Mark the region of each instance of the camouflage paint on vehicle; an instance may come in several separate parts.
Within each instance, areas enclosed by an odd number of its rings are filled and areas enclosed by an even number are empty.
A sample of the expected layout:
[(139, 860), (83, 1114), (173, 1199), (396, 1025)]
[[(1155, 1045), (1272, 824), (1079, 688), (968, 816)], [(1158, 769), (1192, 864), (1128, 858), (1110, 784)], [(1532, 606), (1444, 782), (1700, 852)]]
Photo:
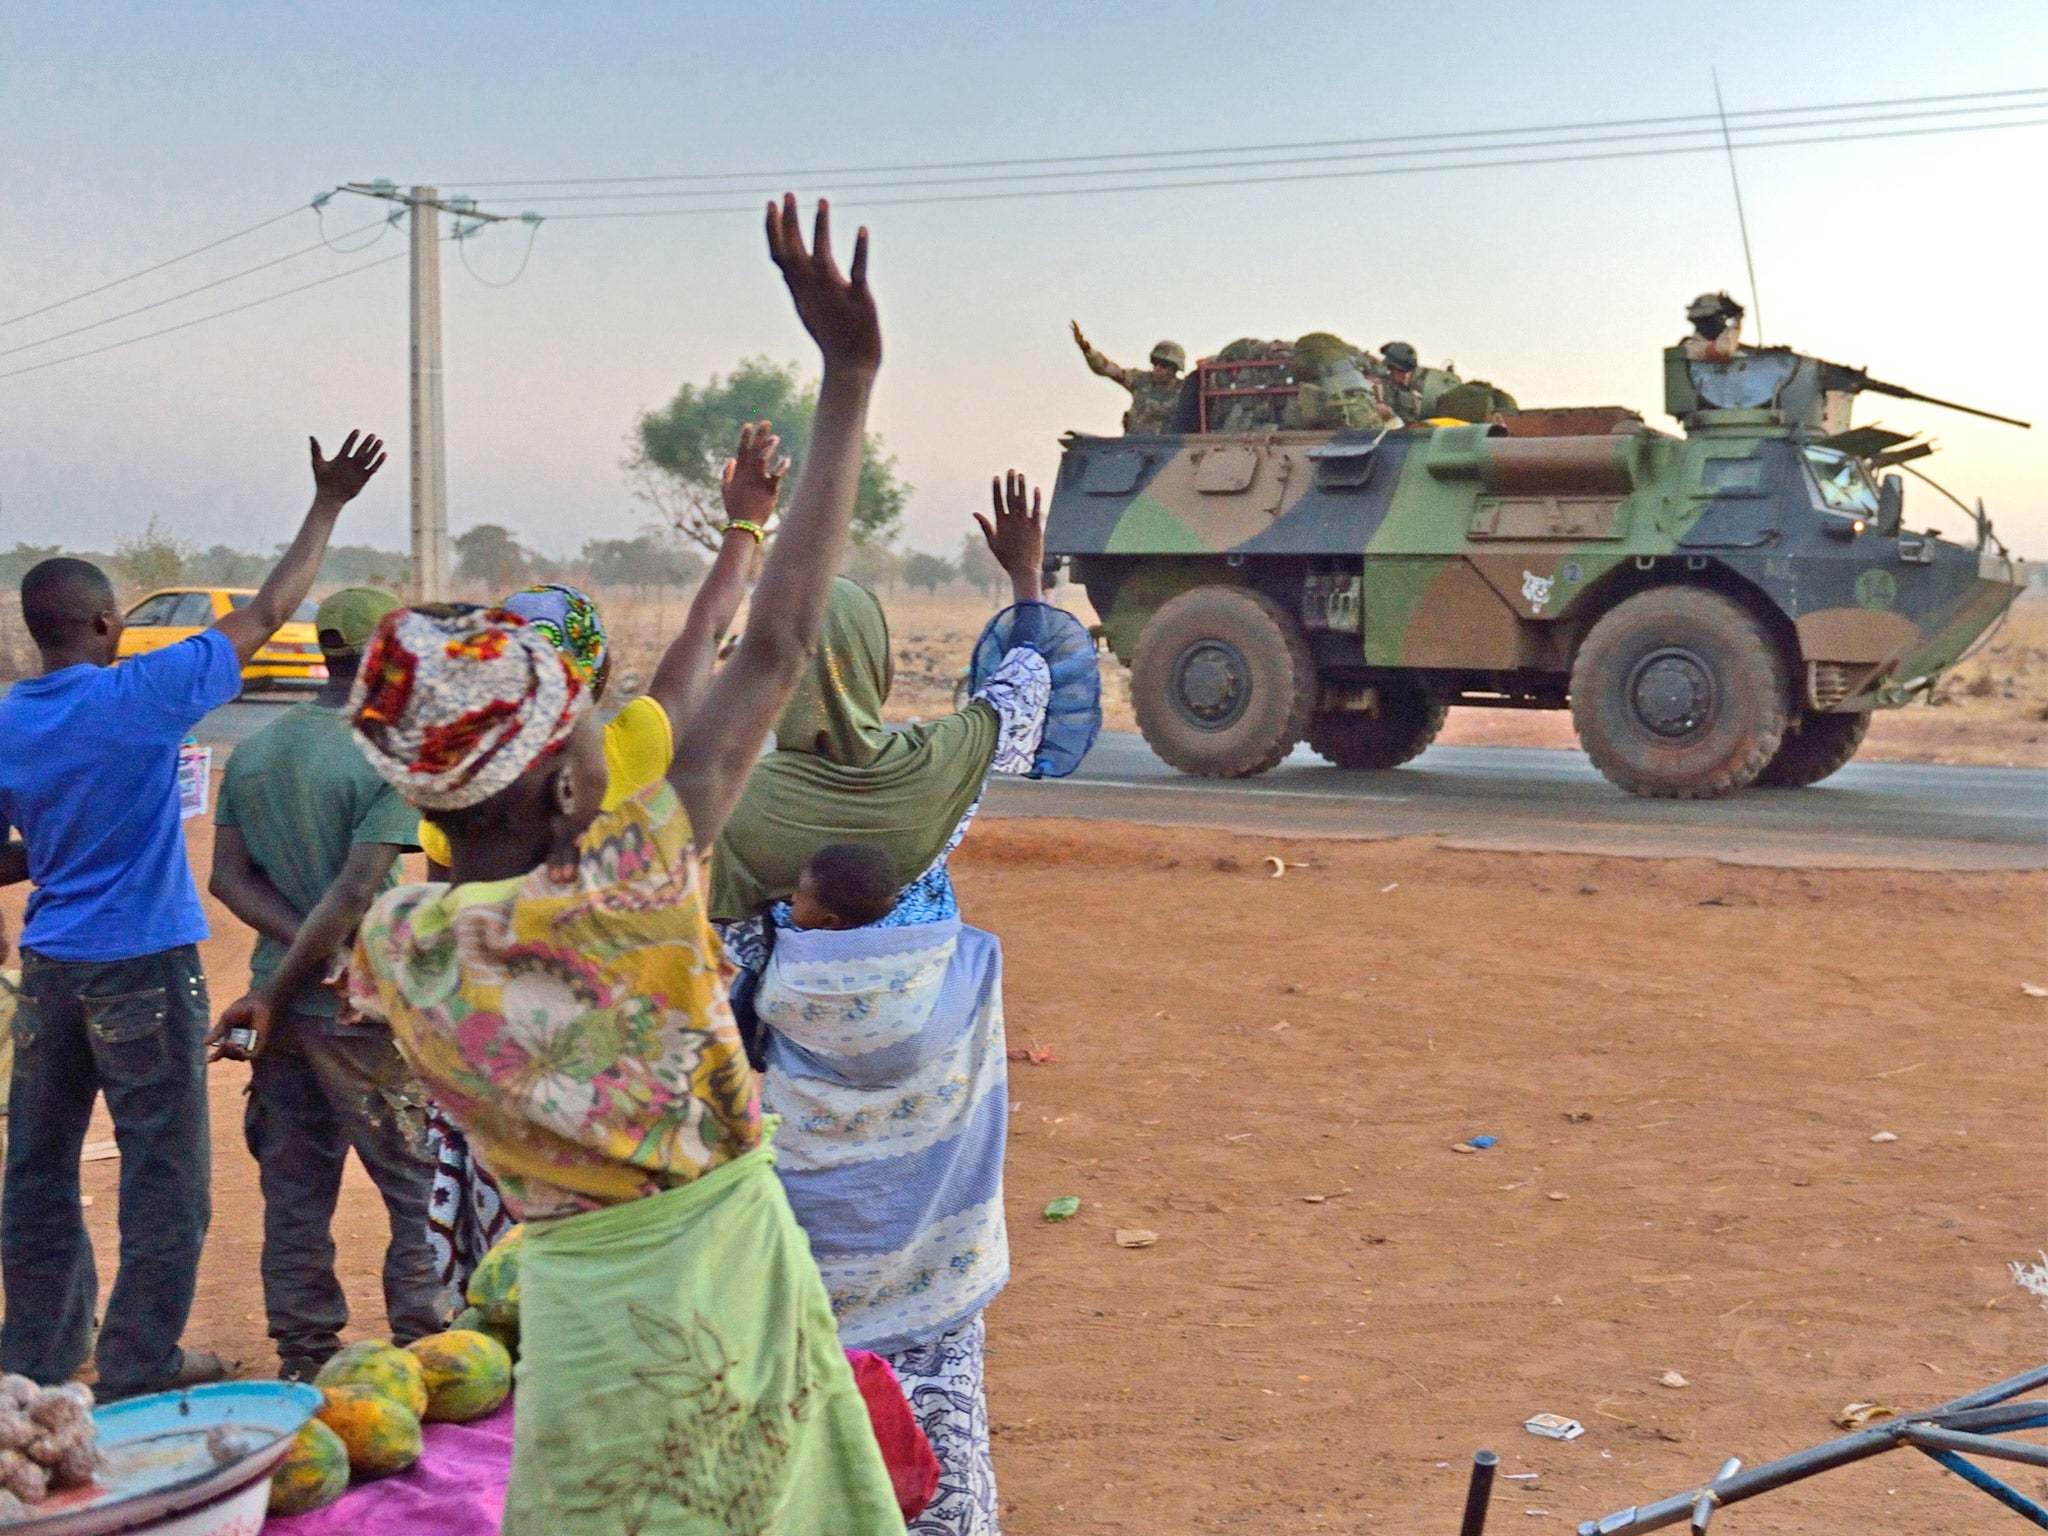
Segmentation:
[(1127, 663), (1146, 620), (1169, 598), (1200, 584), (1253, 586), (1300, 616), (1324, 673), (1336, 684), (1387, 668), (1422, 674), (1443, 702), (1560, 704), (1578, 638), (1613, 603), (1646, 587), (1690, 582), (1737, 594), (1771, 617), (1787, 648), (1807, 711), (1862, 710), (1897, 704), (1958, 656), (2005, 610), (2025, 582), (2019, 563), (1923, 534), (1884, 530), (1829, 507), (1807, 460), (1827, 443), (1770, 410), (1704, 410), (1691, 416), (1686, 437), (1661, 433), (1620, 408), (1550, 414), (1610, 428), (1561, 436), (1516, 435), (1487, 424), (1330, 433), (1268, 432), (1253, 436), (1068, 436), (1049, 518), (1047, 552), (1067, 559), (1102, 616), (1109, 645)]

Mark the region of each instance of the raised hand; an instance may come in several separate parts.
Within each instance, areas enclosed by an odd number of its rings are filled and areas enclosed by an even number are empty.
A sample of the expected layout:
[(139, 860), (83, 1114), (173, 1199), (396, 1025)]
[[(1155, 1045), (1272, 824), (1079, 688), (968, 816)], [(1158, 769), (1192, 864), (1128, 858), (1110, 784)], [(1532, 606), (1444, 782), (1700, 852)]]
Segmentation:
[(765, 530), (776, 510), (782, 483), (791, 461), (779, 454), (780, 440), (767, 420), (742, 426), (734, 457), (727, 460), (721, 476), (721, 498), (728, 522), (750, 522)]
[(1045, 530), (1040, 491), (1028, 489), (1024, 474), (1013, 470), (992, 481), (993, 519), (974, 514), (992, 554), (1011, 577), (1017, 601), (1037, 601), (1042, 593)]
[(1080, 328), (1077, 321), (1070, 320), (1070, 329), (1078, 347), (1085, 352), (1090, 351), (1090, 346)]
[(784, 277), (802, 322), (821, 350), (827, 371), (837, 368), (873, 371), (881, 361), (881, 337), (876, 307), (866, 279), (868, 232), (864, 227), (857, 233), (850, 274), (842, 276), (831, 249), (829, 203), (821, 197), (817, 206), (812, 247), (806, 250), (794, 194), (786, 194), (780, 205), (767, 204), (766, 231), (771, 255)]
[(352, 430), (333, 459), (324, 459), (317, 439), (309, 438), (313, 474), (315, 479), (317, 499), (335, 506), (343, 505), (356, 497), (386, 461), (382, 439), (373, 434), (361, 434)]

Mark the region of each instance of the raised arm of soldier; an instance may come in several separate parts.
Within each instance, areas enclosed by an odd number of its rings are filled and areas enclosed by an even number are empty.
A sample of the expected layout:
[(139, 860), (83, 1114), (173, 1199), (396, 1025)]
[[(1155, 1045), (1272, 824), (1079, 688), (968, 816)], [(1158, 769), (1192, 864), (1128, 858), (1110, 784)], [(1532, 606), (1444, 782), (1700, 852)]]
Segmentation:
[(1112, 362), (1089, 343), (1082, 332), (1077, 321), (1070, 321), (1070, 329), (1092, 372), (1100, 376), (1108, 378), (1128, 389), (1134, 389), (1140, 376), (1137, 372)]

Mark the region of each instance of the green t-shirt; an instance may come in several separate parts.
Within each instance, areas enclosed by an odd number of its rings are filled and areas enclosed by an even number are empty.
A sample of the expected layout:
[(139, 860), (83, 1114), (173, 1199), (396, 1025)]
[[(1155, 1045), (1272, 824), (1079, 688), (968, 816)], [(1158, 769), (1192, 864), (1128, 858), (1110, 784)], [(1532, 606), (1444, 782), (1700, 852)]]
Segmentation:
[[(418, 814), (371, 767), (356, 744), (341, 710), (308, 703), (295, 707), (236, 746), (224, 771), (215, 824), (238, 829), (252, 861), (302, 917), (311, 911), (341, 871), (354, 844), (390, 844), (409, 850), (419, 846)], [(317, 984), (302, 989), (288, 1004), (293, 1013), (332, 1018), (339, 1002), (332, 990)], [(265, 984), (282, 960), (286, 946), (259, 935), (252, 959), (252, 985)], [(384, 888), (398, 884), (399, 873), (395, 864)]]

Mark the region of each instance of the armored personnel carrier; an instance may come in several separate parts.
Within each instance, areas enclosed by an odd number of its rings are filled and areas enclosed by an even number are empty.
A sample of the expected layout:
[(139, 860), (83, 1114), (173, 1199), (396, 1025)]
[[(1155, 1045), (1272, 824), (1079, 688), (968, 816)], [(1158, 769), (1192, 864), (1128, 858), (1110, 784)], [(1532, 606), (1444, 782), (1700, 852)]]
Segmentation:
[[(1639, 796), (1714, 798), (1756, 783), (1800, 787), (1826, 778), (1854, 756), (1874, 710), (1902, 705), (1933, 683), (2020, 593), (2026, 573), (1997, 543), (1979, 505), (1974, 548), (1907, 528), (1904, 479), (1889, 472), (1932, 446), (1848, 420), (1858, 392), (1933, 399), (1786, 349), (1748, 349), (1725, 361), (1689, 361), (1679, 347), (1666, 354), (1666, 408), (1683, 430), (1673, 436), (1622, 407), (1500, 412), (1489, 422), (1362, 430), (1067, 437), (1048, 522), (1048, 557), (1064, 561), (1101, 616), (1108, 646), (1130, 669), (1134, 710), (1147, 741), (1163, 759), (1190, 775), (1249, 776), (1273, 767), (1302, 740), (1337, 766), (1385, 770), (1417, 756), (1435, 737), (1451, 704), (1571, 710), (1580, 741), (1604, 776)], [(1222, 416), (1194, 398), (1175, 417), (1189, 426)]]

